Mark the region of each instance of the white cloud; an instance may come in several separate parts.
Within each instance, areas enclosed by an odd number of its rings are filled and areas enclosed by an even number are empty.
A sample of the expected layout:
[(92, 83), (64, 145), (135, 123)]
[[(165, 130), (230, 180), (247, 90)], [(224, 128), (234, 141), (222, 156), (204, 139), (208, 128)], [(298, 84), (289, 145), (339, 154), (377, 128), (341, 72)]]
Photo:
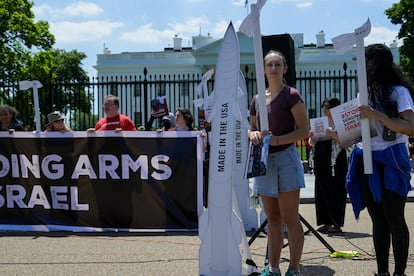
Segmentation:
[(99, 6), (94, 3), (88, 2), (84, 2), (80, 1), (80, 2), (75, 3), (68, 6), (63, 9), (63, 12), (72, 16), (76, 16), (89, 17), (102, 13), (103, 11)]
[(130, 42), (142, 45), (151, 45), (157, 44), (163, 42), (167, 39), (172, 41), (172, 37), (176, 34), (173, 30), (166, 30), (162, 31), (152, 28), (152, 24), (147, 24), (131, 32), (125, 32), (121, 35), (121, 39)]
[(215, 27), (214, 25), (212, 33), (213, 37), (222, 37), (224, 35), (227, 28), (229, 24), (229, 22), (222, 20), (223, 21), (216, 22)]
[(42, 4), (44, 5), (34, 6), (32, 9), (33, 12), (37, 18), (55, 17), (56, 11), (59, 10), (48, 5)]
[(392, 0), (361, 0), (361, 2), (374, 3), (382, 2), (389, 3), (396, 3), (400, 1)]
[[(365, 45), (371, 44), (374, 43), (385, 43), (388, 45), (394, 41), (395, 40), (397, 40), (398, 31), (392, 30), (389, 29), (385, 27), (380, 26), (378, 27), (373, 27), (371, 28), (371, 32), (365, 39)], [(399, 42), (399, 45), (401, 45), (401, 42)]]
[[(234, 22), (233, 23), (235, 30), (238, 31), (241, 24), (243, 20), (244, 19), (240, 19)], [(223, 36), (224, 34), (224, 30), (222, 34)]]
[(191, 34), (193, 35), (198, 33), (200, 28), (202, 24), (208, 24), (209, 22), (207, 18), (203, 16), (204, 17), (191, 17), (187, 18), (184, 22), (180, 23), (170, 23), (168, 24), (172, 29), (175, 32), (179, 34)]
[(206, 17), (189, 17), (183, 22), (178, 22), (168, 23), (169, 29), (160, 30), (153, 28), (153, 24), (149, 23), (142, 26), (133, 31), (129, 32), (125, 32), (121, 35), (121, 39), (127, 41), (141, 45), (155, 45), (161, 43), (165, 43), (165, 41), (172, 41), (172, 39), (175, 35), (179, 35), (184, 41), (190, 41), (192, 36), (199, 33), (202, 28), (202, 25), (207, 25), (210, 23)]
[[(245, 6), (246, 4), (246, 0), (234, 0), (233, 2), (232, 0), (232, 5), (237, 6)], [(255, 3), (257, 2), (252, 2), (252, 4)], [(249, 5), (251, 4), (249, 3), (248, 3)]]
[(206, 0), (186, 0), (186, 2), (191, 3), (200, 3), (208, 1)]
[(312, 6), (313, 5), (311, 1), (310, 3), (309, 1), (307, 2), (301, 2), (297, 4), (296, 3), (296, 7), (301, 8), (308, 8)]
[(106, 36), (112, 34), (113, 30), (122, 27), (123, 23), (119, 22), (101, 21), (70, 22), (64, 21), (65, 22), (52, 23), (50, 24), (51, 32), (55, 35), (56, 39), (59, 43), (79, 43), (99, 40)]
[(313, 5), (313, 1), (296, 0), (270, 0), (270, 2), (275, 4), (288, 3), (297, 3), (296, 6), (305, 5), (306, 7), (311, 6)]
[(99, 6), (94, 3), (88, 2), (83, 2), (82, 1), (69, 5), (62, 9), (56, 8), (45, 4), (33, 7), (33, 11), (37, 18), (45, 18), (49, 19), (51, 18), (56, 19), (74, 17), (80, 17), (87, 18), (95, 16), (102, 13), (103, 11)]
[[(307, 0), (309, 1), (301, 0), (270, 0), (269, 2), (274, 4), (289, 3), (296, 3), (296, 7), (301, 8), (305, 8), (309, 7), (313, 5), (313, 1)], [(245, 6), (246, 2), (246, 0), (233, 0), (232, 3), (232, 5), (237, 6)], [(253, 1), (255, 0), (248, 2), (248, 5), (253, 4), (254, 4), (258, 1)]]

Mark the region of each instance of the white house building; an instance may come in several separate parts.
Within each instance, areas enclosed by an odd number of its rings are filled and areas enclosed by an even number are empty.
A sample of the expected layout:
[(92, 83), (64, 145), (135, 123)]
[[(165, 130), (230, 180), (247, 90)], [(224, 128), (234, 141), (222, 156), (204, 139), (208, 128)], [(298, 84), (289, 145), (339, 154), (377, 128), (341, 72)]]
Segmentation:
[[(130, 52), (112, 53), (109, 49), (105, 48), (102, 54), (97, 55), (96, 71), (98, 79), (122, 78), (125, 80), (129, 78), (144, 75), (144, 68), (153, 79), (162, 77), (166, 79), (173, 77), (201, 75), (208, 70), (215, 67), (217, 56), (221, 43), (221, 39), (215, 39), (209, 35), (205, 36), (201, 35), (192, 37), (192, 47), (182, 47), (182, 38), (177, 35), (173, 38), (173, 47), (166, 47), (163, 51), (145, 52)], [(289, 34), (293, 42), (295, 75), (304, 74), (317, 74), (325, 72), (344, 72), (344, 64), (346, 63), (348, 72), (356, 72), (356, 48), (344, 54), (337, 54), (331, 43), (327, 43), (324, 32), (320, 31), (316, 36), (316, 43), (304, 44), (304, 35), (300, 33)], [(253, 40), (238, 31), (238, 36), (240, 48), (240, 70), (255, 79)], [(181, 92), (174, 100), (173, 106), (177, 106), (183, 102), (187, 105), (192, 105), (192, 94), (186, 92), (189, 88), (183, 84), (179, 88)], [(319, 88), (314, 84), (298, 87), (300, 92), (308, 97)], [(311, 117), (319, 112), (320, 98), (307, 104)], [(341, 88), (333, 82), (327, 89), (340, 98)], [(153, 97), (168, 93), (169, 86), (159, 86)], [(394, 55), (394, 59), (398, 62), (399, 58), (397, 43), (391, 43), (390, 47)], [(141, 120), (146, 117), (140, 110), (136, 110), (134, 118)], [(141, 91), (132, 91), (139, 97)], [(279, 45), (273, 45), (276, 50)], [(134, 108), (131, 104), (129, 109)], [(111, 91), (104, 92), (109, 94)]]
[[(107, 48), (104, 49), (102, 54), (97, 54), (97, 63), (94, 67), (97, 71), (97, 77), (105, 77), (127, 75), (137, 75), (141, 74), (146, 67), (150, 74), (182, 74), (201, 73), (215, 66), (218, 52), (221, 43), (221, 39), (215, 39), (209, 35), (207, 36), (200, 35), (192, 37), (192, 47), (182, 47), (182, 38), (177, 35), (173, 38), (173, 47), (166, 47), (163, 51), (153, 52), (129, 52), (113, 53)], [(323, 70), (338, 70), (346, 61), (349, 70), (356, 69), (356, 54), (355, 49), (344, 54), (337, 54), (331, 43), (326, 43), (325, 33), (321, 31), (315, 35), (316, 37), (316, 44), (304, 44), (304, 35), (301, 33), (289, 34), (293, 38), (295, 57), (296, 71)], [(252, 39), (247, 37), (242, 33), (238, 31), (241, 57), (241, 69), (243, 70), (246, 65), (253, 68), (249, 71), (254, 73), (254, 56)], [(390, 47), (394, 55), (394, 59), (398, 62), (399, 58), (397, 43), (391, 43)]]

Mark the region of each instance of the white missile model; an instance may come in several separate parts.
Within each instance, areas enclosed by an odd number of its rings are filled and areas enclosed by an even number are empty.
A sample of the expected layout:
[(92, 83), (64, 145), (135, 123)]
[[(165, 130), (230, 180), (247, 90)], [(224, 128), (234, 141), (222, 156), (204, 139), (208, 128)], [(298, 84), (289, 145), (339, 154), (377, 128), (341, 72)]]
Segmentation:
[(241, 240), (242, 222), (232, 209), (232, 195), (233, 191), (232, 180), (236, 154), (234, 145), (237, 120), (242, 121), (242, 117), (237, 101), (237, 96), (239, 92), (240, 63), (239, 45), (237, 35), (231, 22), (225, 34), (219, 51), (215, 74), (214, 90), (213, 94), (214, 102), (208, 121), (212, 122), (210, 153), (208, 193), (208, 207), (199, 219), (199, 235), (201, 242), (199, 253), (199, 275), (242, 275), (242, 261), (239, 246)]

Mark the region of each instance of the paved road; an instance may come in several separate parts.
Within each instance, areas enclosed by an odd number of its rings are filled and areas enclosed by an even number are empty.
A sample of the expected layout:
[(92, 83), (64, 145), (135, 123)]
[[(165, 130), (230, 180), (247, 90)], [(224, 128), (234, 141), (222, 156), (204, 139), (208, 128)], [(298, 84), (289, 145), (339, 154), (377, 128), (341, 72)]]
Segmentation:
[[(8, 232), (0, 234), (0, 267), (1, 275), (54, 275), (174, 275), (198, 275), (198, 253), (200, 241), (196, 232), (166, 233), (76, 233), (60, 232), (46, 233)], [(371, 230), (372, 226), (366, 210), (362, 211), (360, 220), (356, 221), (353, 216), (351, 205), (347, 204), (345, 223), (342, 234), (333, 236), (323, 235), (319, 238), (310, 232), (305, 235), (305, 241), (301, 265), (302, 275), (323, 276), (340, 275), (374, 275), (376, 268), (375, 256), (372, 243)], [(408, 226), (411, 231), (411, 236), (407, 275), (414, 275), (414, 202), (408, 202), (406, 208), (406, 215)], [(266, 247), (266, 233), (261, 233), (249, 247), (253, 260), (259, 269), (263, 269)], [(315, 224), (315, 215), (314, 204), (301, 203), (300, 208), (300, 213), (312, 229)], [(337, 251), (343, 251), (352, 250), (358, 252), (359, 256), (353, 259), (331, 258), (329, 247)], [(312, 194), (313, 186), (313, 175), (306, 175), (307, 188), (303, 190), (302, 197), (308, 197)], [(287, 247), (282, 250), (282, 271), (286, 271), (288, 264), (289, 252)], [(254, 232), (248, 232), (249, 240)], [(392, 274), (393, 261), (390, 265)], [(310, 229), (304, 226), (304, 230)]]
[[(198, 252), (200, 241), (196, 233), (97, 233), (93, 234), (79, 233), (53, 232), (55, 233), (1, 233), (0, 238), (0, 267), (1, 275), (119, 275), (198, 275)], [(352, 216), (351, 205), (347, 204), (344, 234), (335, 236), (322, 235), (322, 240), (326, 242), (336, 251), (354, 250), (359, 253), (359, 257), (352, 259), (330, 258), (328, 248), (313, 233), (305, 234), (305, 242), (301, 264), (302, 275), (322, 276), (339, 275), (374, 275), (376, 268), (371, 235), (371, 224), (367, 212), (363, 211), (358, 223)], [(253, 242), (249, 248), (252, 254), (253, 260), (261, 270), (265, 257), (266, 235), (262, 233)], [(314, 215), (314, 204), (300, 204), (300, 213), (308, 223), (315, 226)], [(407, 221), (409, 229), (414, 232), (414, 203), (408, 203), (406, 210)], [(414, 275), (414, 243), (411, 237), (410, 253), (406, 275)], [(286, 271), (289, 255), (288, 248), (283, 248), (281, 269)]]

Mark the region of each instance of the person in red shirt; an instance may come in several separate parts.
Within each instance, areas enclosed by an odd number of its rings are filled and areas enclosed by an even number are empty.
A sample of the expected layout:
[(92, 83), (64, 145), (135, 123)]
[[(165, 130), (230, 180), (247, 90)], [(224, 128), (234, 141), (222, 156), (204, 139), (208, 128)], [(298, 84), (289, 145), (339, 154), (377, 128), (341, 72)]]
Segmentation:
[(94, 129), (89, 129), (88, 131), (114, 130), (116, 133), (122, 130), (131, 131), (135, 131), (136, 129), (134, 122), (127, 116), (119, 113), (119, 100), (117, 96), (111, 95), (107, 95), (104, 99), (103, 105), (103, 109), (106, 116), (100, 119), (96, 124)]

